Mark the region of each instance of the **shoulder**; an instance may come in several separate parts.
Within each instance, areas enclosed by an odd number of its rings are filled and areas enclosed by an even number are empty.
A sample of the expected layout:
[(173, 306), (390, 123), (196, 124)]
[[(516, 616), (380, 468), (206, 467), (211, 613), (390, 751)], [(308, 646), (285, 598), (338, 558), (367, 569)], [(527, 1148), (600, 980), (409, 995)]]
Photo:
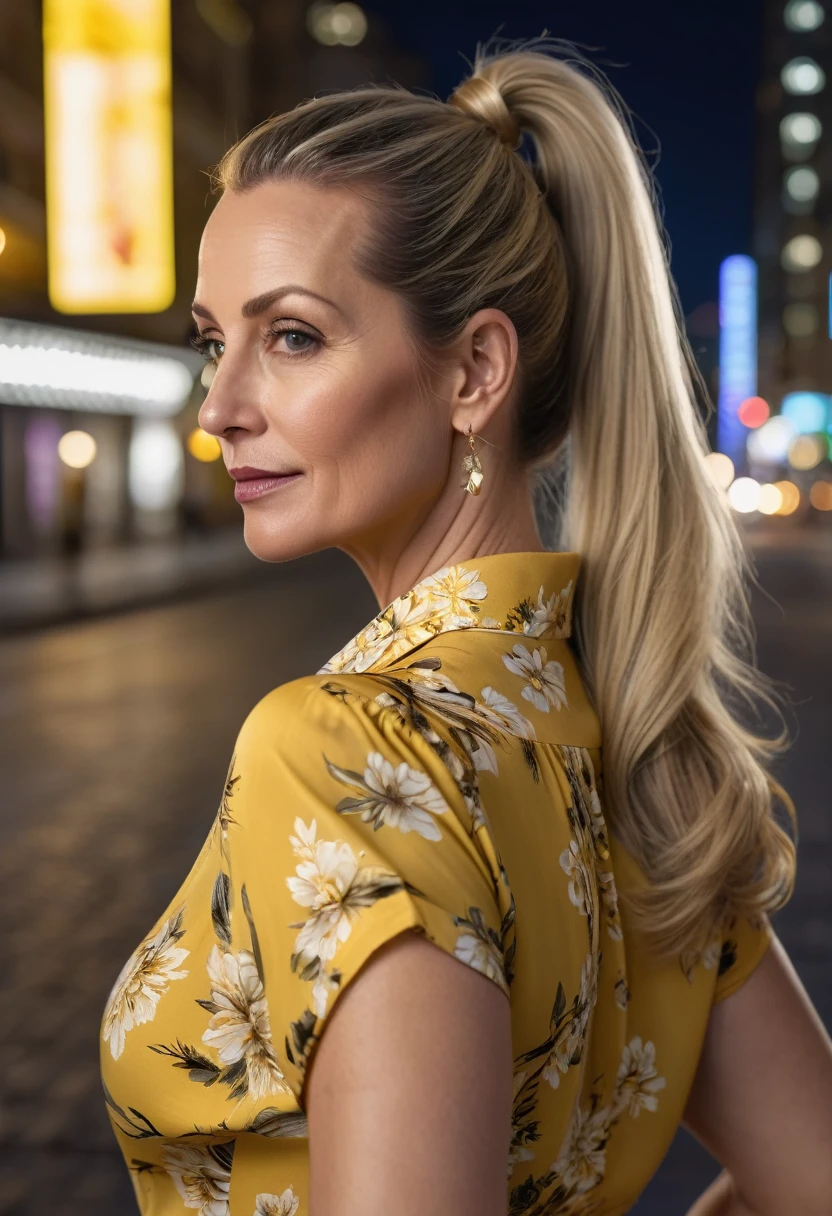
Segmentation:
[[(454, 808), (470, 828), (470, 810), (460, 785), (465, 769), (450, 746), (442, 741), (427, 718), (408, 700), (409, 685), (377, 673), (340, 676), (317, 674), (286, 683), (270, 691), (251, 709), (238, 734), (233, 761), (234, 771), (242, 777), (261, 805), (271, 804), (280, 794), (294, 803), (316, 800), (339, 811), (361, 809), (368, 821), (395, 820), (402, 831), (415, 830), (436, 840), (440, 834), (433, 822), (433, 814)], [(404, 814), (405, 803), (412, 814)]]
[(298, 744), (328, 728), (340, 731), (359, 728), (362, 719), (377, 718), (382, 706), (376, 699), (383, 689), (371, 675), (333, 676), (317, 674), (299, 678), (276, 687), (263, 696), (250, 710), (239, 731), (238, 746), (268, 746), (272, 748), (283, 748)]

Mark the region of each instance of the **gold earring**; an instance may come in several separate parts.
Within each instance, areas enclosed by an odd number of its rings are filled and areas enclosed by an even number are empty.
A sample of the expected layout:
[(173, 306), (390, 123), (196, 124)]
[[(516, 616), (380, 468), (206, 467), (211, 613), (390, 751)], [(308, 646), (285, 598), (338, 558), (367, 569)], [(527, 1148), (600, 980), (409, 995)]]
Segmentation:
[(483, 477), (482, 465), (475, 444), (475, 437), (472, 432), (471, 424), (469, 422), (468, 431), (468, 441), (469, 447), (463, 460), (463, 469), (468, 478), (461, 483), (462, 488), (473, 495), (479, 495)]

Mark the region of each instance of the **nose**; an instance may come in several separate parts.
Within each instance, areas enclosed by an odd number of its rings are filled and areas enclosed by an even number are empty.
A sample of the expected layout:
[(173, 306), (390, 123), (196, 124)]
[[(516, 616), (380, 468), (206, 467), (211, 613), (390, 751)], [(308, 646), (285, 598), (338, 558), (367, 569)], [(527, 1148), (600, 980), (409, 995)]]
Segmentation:
[(254, 392), (244, 392), (240, 374), (233, 375), (230, 367), (224, 365), (227, 357), (224, 355), (214, 374), (207, 394), (198, 412), (198, 423), (203, 430), (219, 439), (229, 439), (239, 430), (256, 432), (263, 427), (263, 420), (254, 403)]

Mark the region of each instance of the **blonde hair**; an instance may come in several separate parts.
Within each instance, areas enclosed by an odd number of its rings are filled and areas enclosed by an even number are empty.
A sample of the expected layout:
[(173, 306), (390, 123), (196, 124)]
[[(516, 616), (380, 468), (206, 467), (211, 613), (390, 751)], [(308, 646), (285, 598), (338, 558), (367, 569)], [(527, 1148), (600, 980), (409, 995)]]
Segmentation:
[[(651, 176), (619, 96), (601, 73), (566, 44), (544, 37), (489, 53), (479, 47), (471, 75), (447, 102), (390, 85), (374, 85), (314, 98), (259, 125), (230, 149), (212, 173), (215, 187), (241, 192), (271, 180), (366, 187), (372, 222), (356, 248), (356, 266), (363, 275), (400, 295), (416, 349), (428, 359), (454, 338), (477, 309), (496, 306), (512, 320), (519, 338), (519, 398), (516, 416), (517, 457), (539, 475), (542, 492), (567, 470), (552, 543), (582, 554), (575, 634), (585, 678), (602, 726), (605, 807), (610, 826), (650, 879), (646, 889), (621, 893), (636, 929), (659, 958), (702, 948), (735, 913), (756, 921), (789, 900), (795, 877), (795, 844), (775, 816), (774, 798), (781, 799), (796, 834), (795, 808), (765, 765), (785, 745), (785, 732), (768, 739), (740, 719), (749, 710), (776, 709), (769, 685), (754, 669), (746, 581), (750, 566), (727, 502), (706, 471), (707, 442), (697, 403), (708, 395), (687, 340)], [(543, 531), (546, 493), (537, 500)]]

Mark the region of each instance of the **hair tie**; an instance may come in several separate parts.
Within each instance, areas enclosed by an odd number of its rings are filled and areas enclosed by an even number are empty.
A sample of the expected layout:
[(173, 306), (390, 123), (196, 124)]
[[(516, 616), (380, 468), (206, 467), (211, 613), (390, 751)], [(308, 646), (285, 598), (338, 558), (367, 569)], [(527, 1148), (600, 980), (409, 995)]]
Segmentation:
[(511, 114), (499, 89), (487, 78), (480, 76), (471, 76), (456, 89), (448, 100), (448, 104), (480, 120), (493, 129), (500, 138), (501, 142), (512, 149), (519, 147), (521, 136), (520, 126)]

